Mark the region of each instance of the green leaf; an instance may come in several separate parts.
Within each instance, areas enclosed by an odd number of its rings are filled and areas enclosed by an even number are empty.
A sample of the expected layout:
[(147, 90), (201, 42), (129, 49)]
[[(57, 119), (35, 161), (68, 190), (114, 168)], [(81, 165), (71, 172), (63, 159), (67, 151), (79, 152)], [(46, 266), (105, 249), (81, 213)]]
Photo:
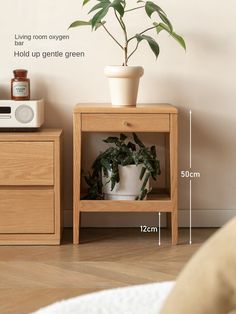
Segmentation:
[(145, 198), (148, 192), (148, 190), (146, 189), (142, 190), (141, 189), (141, 193), (139, 199), (142, 200)]
[(86, 26), (91, 25), (91, 22), (89, 21), (84, 21), (78, 20), (74, 22), (68, 27), (70, 28), (68, 29), (82, 26)]
[(131, 149), (133, 152), (136, 151), (136, 147), (135, 144), (134, 144), (131, 142), (130, 141), (127, 145), (127, 147)]
[(169, 28), (172, 33), (173, 31), (173, 27), (171, 23), (168, 18), (164, 15), (160, 13), (159, 14), (159, 15), (161, 19)]
[(108, 178), (109, 175), (108, 172), (107, 168), (103, 167), (103, 173), (106, 178)]
[[(124, 15), (124, 2), (121, 0), (115, 0), (112, 2), (111, 2), (108, 0), (104, 0), (102, 1), (101, 1), (92, 8), (89, 13), (93, 12), (91, 11), (99, 10), (95, 15), (93, 17), (91, 21), (93, 30), (97, 25), (97, 24), (101, 22), (101, 21), (107, 14), (110, 8), (112, 8), (116, 11), (122, 16)], [(100, 10), (98, 9), (102, 9)]]
[(112, 192), (116, 184), (116, 180), (113, 176), (111, 179), (111, 190)]
[(112, 167), (111, 183), (111, 191), (113, 190), (117, 182), (118, 184), (120, 180), (119, 173), (118, 164), (114, 161), (113, 160)]
[(91, 21), (92, 27), (93, 30), (101, 21), (106, 15), (108, 13), (109, 7), (109, 6), (106, 7), (97, 12), (93, 17)]
[(87, 4), (90, 0), (83, 0), (83, 6)]
[(133, 160), (132, 156), (127, 156), (126, 158), (122, 159), (121, 164), (123, 166), (129, 165), (133, 164)]
[(125, 134), (121, 133), (120, 135), (120, 139), (121, 141), (125, 141), (127, 138), (127, 136)]
[(108, 137), (107, 139), (103, 140), (103, 142), (108, 143), (116, 143), (120, 140), (119, 139), (118, 137)]
[(142, 180), (144, 175), (146, 171), (146, 169), (147, 168), (143, 167), (142, 168), (139, 179)]
[(136, 34), (135, 36), (138, 42), (138, 43), (142, 41), (142, 40), (146, 40), (148, 43), (150, 47), (154, 54), (155, 54), (156, 58), (159, 56), (160, 50), (159, 46), (156, 41), (152, 37), (145, 35)]
[(151, 146), (151, 150), (150, 148), (153, 158), (156, 158), (157, 154), (156, 153), (156, 147), (155, 146)]
[(95, 26), (95, 31), (103, 25), (106, 24), (106, 21), (101, 21), (103, 22), (98, 23), (96, 27)]
[(160, 6), (157, 5), (151, 1), (147, 1), (145, 5), (145, 10), (148, 16), (151, 18), (151, 17), (154, 12), (157, 12), (158, 14), (160, 13), (166, 15), (166, 13), (162, 10)]
[(142, 143), (142, 142), (138, 137), (136, 133), (133, 133), (133, 137), (135, 142), (138, 146), (142, 148), (146, 146)]
[(160, 19), (167, 25), (168, 25), (172, 33), (173, 29), (173, 27), (171, 23), (167, 17), (166, 13), (157, 5), (151, 1), (147, 1), (145, 5), (145, 10), (148, 16), (151, 18), (152, 14), (155, 12), (159, 15)]
[(105, 1), (107, 2), (101, 2), (97, 4), (93, 7), (92, 8), (88, 13), (89, 14), (94, 11), (102, 8), (103, 9), (108, 5), (109, 6), (110, 5), (110, 1)]
[(179, 35), (173, 31), (170, 31), (172, 30), (168, 27), (169, 26), (163, 23), (153, 23), (154, 26), (156, 26), (156, 31), (158, 35), (162, 30), (164, 30), (169, 33), (172, 38), (174, 38), (186, 51), (186, 44), (184, 38)]
[(151, 173), (153, 173), (155, 169), (154, 168), (150, 161), (147, 159), (145, 159), (144, 162), (144, 164), (147, 170)]
[(144, 179), (141, 190), (144, 190), (145, 189), (149, 179), (151, 175), (150, 172), (147, 172)]
[(111, 5), (111, 7), (112, 7), (119, 13), (122, 18), (124, 14), (124, 8), (122, 4), (120, 4), (124, 2), (120, 0), (114, 0)]
[(111, 171), (112, 169), (110, 164), (106, 159), (102, 158), (101, 161), (101, 165), (108, 170)]
[(173, 31), (171, 35), (186, 51), (186, 44), (184, 38), (174, 32)]

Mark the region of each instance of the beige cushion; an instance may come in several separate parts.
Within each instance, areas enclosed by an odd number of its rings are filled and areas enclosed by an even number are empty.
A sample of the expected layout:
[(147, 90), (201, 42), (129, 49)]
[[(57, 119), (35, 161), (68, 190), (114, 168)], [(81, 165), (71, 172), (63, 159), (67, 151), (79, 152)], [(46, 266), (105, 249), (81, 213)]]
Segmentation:
[(236, 219), (234, 219), (214, 234), (197, 252), (186, 266), (177, 279), (176, 285), (169, 296), (160, 314), (235, 314), (236, 312)]

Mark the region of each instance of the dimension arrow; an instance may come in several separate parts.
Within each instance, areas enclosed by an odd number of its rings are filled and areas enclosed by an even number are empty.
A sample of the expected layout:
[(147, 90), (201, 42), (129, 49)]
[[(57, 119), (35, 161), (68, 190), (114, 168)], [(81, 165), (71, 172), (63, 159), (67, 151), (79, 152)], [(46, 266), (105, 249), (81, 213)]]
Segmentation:
[(161, 246), (161, 212), (159, 212), (159, 240), (158, 245)]
[(189, 155), (190, 169), (192, 168), (192, 112), (190, 109), (189, 114), (189, 120), (190, 136), (189, 151)]
[(188, 228), (190, 228), (189, 239), (189, 244), (192, 244), (192, 181), (190, 178), (189, 191), (189, 200), (190, 198), (189, 207), (190, 208), (189, 223), (190, 227)]
[[(189, 211), (190, 209), (189, 218), (189, 243), (191, 246), (192, 242), (192, 181), (190, 178), (189, 189)], [(192, 110), (190, 110), (189, 113), (189, 130), (190, 134), (189, 145), (189, 154), (190, 170), (192, 167)]]

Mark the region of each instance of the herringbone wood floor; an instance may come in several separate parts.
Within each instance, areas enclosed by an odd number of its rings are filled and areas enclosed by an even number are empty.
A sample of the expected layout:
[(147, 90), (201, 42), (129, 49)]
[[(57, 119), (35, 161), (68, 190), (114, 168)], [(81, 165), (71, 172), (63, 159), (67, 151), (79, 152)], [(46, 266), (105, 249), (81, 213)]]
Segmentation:
[(211, 229), (193, 229), (193, 245), (188, 244), (189, 236), (187, 228), (180, 230), (180, 245), (173, 248), (170, 244), (170, 238), (169, 231), (165, 230), (162, 233), (162, 245), (158, 248), (157, 233), (141, 233), (136, 229), (83, 229), (81, 238), (83, 243), (79, 246), (72, 246), (71, 241), (71, 230), (66, 230), (63, 245), (54, 247), (50, 246), (28, 247), (24, 246), (12, 247), (0, 247), (0, 314), (27, 314), (41, 307), (56, 301), (99, 290), (123, 286), (175, 279), (179, 272), (192, 255), (199, 247), (215, 230)]

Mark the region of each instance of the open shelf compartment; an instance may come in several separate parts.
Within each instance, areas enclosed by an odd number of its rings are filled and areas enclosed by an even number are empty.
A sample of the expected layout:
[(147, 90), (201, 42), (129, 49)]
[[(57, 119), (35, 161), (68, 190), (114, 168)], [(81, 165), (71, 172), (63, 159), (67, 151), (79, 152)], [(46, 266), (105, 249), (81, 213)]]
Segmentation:
[(146, 200), (139, 201), (135, 200), (82, 200), (83, 196), (87, 193), (82, 193), (82, 197), (80, 201), (80, 211), (83, 212), (143, 212), (171, 212), (173, 204), (170, 195), (167, 190), (163, 189), (159, 189), (161, 190), (156, 190), (149, 194)]

